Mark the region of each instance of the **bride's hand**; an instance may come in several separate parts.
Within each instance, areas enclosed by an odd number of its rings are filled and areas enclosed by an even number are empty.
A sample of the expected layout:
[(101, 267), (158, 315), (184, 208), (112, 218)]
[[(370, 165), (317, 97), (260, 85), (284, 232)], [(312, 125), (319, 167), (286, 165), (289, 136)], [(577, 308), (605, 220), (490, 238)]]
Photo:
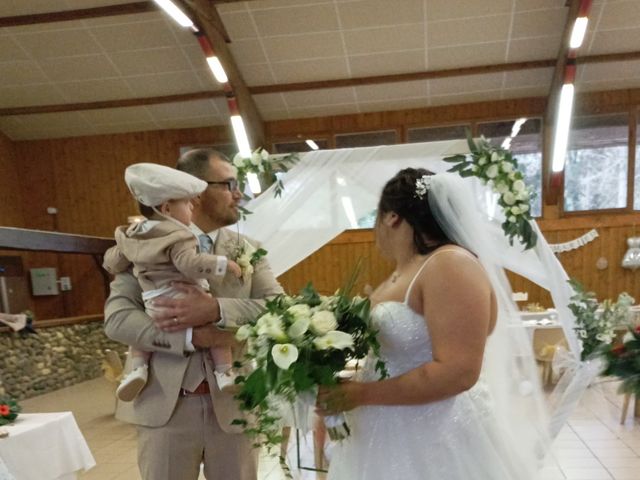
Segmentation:
[(322, 416), (333, 415), (342, 412), (348, 411), (362, 405), (363, 388), (365, 384), (358, 382), (353, 382), (349, 381), (333, 386), (321, 386), (319, 389), (316, 406), (316, 413)]

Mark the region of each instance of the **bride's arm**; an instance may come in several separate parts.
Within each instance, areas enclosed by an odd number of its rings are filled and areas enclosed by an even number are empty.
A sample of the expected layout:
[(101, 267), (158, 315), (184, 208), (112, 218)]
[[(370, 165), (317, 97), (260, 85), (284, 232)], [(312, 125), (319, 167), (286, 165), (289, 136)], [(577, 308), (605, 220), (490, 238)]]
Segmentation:
[(410, 304), (422, 306), (422, 311), (428, 326), (433, 348), (433, 361), (422, 365), (399, 376), (378, 382), (364, 383), (353, 382), (322, 390), (318, 398), (319, 412), (323, 414), (347, 410), (363, 405), (411, 405), (428, 403), (456, 395), (470, 388), (477, 382), (481, 368), (486, 339), (490, 329), (492, 313), (492, 291), (486, 275), (478, 262), (469, 255), (459, 252), (449, 252), (433, 258), (428, 266), (416, 281)]

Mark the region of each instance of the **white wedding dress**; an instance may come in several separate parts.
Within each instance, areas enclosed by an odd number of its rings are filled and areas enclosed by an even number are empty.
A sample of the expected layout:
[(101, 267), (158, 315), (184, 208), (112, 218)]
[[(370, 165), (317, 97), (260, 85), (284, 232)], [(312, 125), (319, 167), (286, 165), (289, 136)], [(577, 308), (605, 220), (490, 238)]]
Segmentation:
[[(530, 478), (517, 458), (518, 441), (501, 427), (494, 411), (490, 392), (481, 379), (471, 390), (444, 400), (416, 406), (370, 406), (360, 407), (347, 414), (347, 422), (352, 434), (333, 449), (328, 480), (521, 480)], [(381, 345), (381, 355), (392, 378), (432, 360), (432, 344), (424, 318), (411, 309), (406, 302), (382, 302), (375, 307), (372, 313), (373, 324), (379, 331), (378, 337)], [(374, 370), (375, 359), (366, 362), (360, 381), (375, 381), (380, 377)]]

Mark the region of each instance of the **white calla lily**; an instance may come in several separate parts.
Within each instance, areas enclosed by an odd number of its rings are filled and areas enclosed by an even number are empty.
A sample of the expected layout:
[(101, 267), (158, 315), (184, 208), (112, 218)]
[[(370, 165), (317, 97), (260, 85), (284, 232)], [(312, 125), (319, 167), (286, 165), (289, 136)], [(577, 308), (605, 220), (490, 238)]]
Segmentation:
[(293, 363), (297, 360), (299, 355), (297, 347), (292, 344), (287, 343), (283, 344), (277, 344), (272, 347), (271, 352), (274, 362), (278, 367), (286, 371), (290, 366)]
[(300, 317), (288, 328), (287, 333), (291, 339), (297, 339), (301, 337), (308, 331), (311, 321), (310, 317)]

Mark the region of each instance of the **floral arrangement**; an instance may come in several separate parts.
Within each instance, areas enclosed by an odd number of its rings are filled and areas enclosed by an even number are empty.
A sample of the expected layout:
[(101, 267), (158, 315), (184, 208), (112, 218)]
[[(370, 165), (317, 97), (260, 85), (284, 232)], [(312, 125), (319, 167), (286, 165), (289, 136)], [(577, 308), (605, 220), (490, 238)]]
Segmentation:
[(485, 184), (490, 186), (494, 192), (500, 195), (498, 203), (503, 210), (505, 217), (502, 227), (511, 244), (513, 244), (513, 238), (517, 236), (525, 246), (525, 250), (534, 247), (537, 241), (537, 235), (533, 230), (530, 224), (531, 216), (530, 201), (532, 197), (532, 190), (525, 184), (522, 173), (517, 169), (518, 165), (517, 160), (509, 150), (493, 146), (489, 141), (482, 136), (476, 143), (467, 130), (467, 138), (471, 155), (459, 154), (444, 158), (444, 161), (457, 164), (447, 171), (457, 172), (463, 177), (476, 176)]
[(14, 421), (22, 410), (20, 406), (15, 399), (4, 397), (0, 397), (0, 426), (8, 425)]
[(602, 349), (602, 355), (605, 361), (606, 365), (603, 375), (609, 375), (617, 377), (622, 380), (619, 391), (622, 393), (630, 393), (640, 397), (640, 325), (634, 329), (630, 329), (623, 339), (622, 343), (616, 346), (608, 345)]
[(274, 196), (277, 197), (281, 195), (284, 188), (282, 181), (277, 177), (276, 172), (287, 172), (291, 166), (299, 160), (298, 156), (295, 154), (272, 156), (263, 148), (258, 148), (252, 153), (250, 157), (244, 157), (239, 153), (234, 156), (232, 162), (237, 171), (237, 175), (240, 191), (244, 192), (247, 181), (247, 174), (252, 173), (267, 179), (270, 184), (275, 183), (275, 189)]
[(242, 278), (245, 280), (253, 274), (254, 267), (268, 252), (261, 248), (257, 249), (246, 240), (239, 240), (228, 246), (229, 258), (237, 262), (241, 269), (242, 273)]
[(576, 318), (575, 330), (582, 348), (581, 355), (583, 361), (595, 354), (599, 349), (611, 344), (615, 336), (615, 328), (625, 324), (627, 320), (630, 309), (635, 300), (625, 292), (621, 293), (615, 303), (610, 300), (606, 300), (601, 304), (599, 304), (594, 293), (588, 291), (577, 281), (572, 279), (568, 281), (576, 293), (571, 298), (571, 302), (568, 306)]
[[(247, 377), (239, 377), (237, 381), (241, 389), (236, 396), (251, 422), (244, 419), (233, 422), (243, 426), (245, 432), (254, 438), (254, 445), (272, 447), (280, 444), (281, 438), (282, 407), (304, 396), (312, 397), (315, 403), (315, 389), (321, 385), (335, 385), (338, 381), (337, 374), (344, 369), (348, 359), (363, 358), (371, 351), (377, 356), (379, 349), (376, 333), (370, 326), (370, 303), (368, 299), (359, 297), (348, 298), (350, 288), (342, 289), (332, 296), (320, 296), (312, 285), (308, 284), (298, 296), (281, 295), (267, 302), (266, 311), (256, 319), (238, 329), (236, 336), (238, 340), (247, 342), (246, 362), (255, 368)], [(339, 422), (328, 432), (336, 439), (345, 438), (349, 433), (348, 428), (344, 422)], [(375, 369), (385, 378), (387, 373), (383, 362), (378, 359)]]

